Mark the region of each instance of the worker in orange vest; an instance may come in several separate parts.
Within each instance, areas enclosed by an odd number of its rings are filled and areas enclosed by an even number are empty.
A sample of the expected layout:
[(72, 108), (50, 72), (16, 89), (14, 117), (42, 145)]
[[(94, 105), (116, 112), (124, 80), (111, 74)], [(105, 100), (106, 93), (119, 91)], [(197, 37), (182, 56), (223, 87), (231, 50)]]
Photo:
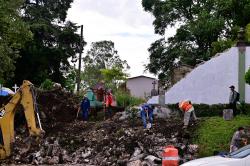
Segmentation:
[(197, 118), (195, 114), (194, 108), (190, 100), (186, 100), (179, 102), (179, 105), (180, 111), (181, 109), (184, 113), (184, 124), (183, 128), (187, 128), (188, 125), (190, 120), (190, 117), (193, 118), (194, 122), (195, 120), (196, 122)]
[(110, 118), (111, 120), (112, 116), (112, 107), (113, 99), (112, 95), (113, 97), (111, 90), (108, 90), (105, 101), (106, 106), (105, 115), (106, 118)]

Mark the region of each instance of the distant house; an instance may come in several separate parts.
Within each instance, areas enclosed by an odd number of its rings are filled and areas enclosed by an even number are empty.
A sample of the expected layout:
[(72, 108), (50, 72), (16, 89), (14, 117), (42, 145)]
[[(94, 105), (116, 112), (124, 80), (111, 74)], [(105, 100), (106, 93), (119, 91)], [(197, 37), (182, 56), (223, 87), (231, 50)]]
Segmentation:
[[(151, 96), (151, 92), (156, 93), (158, 92), (158, 80), (154, 78), (149, 77), (141, 75), (142, 76), (133, 77), (129, 78), (126, 83), (126, 87), (130, 92), (131, 95), (136, 97), (145, 98), (149, 98), (147, 97)], [(155, 89), (154, 87), (155, 85)], [(154, 89), (156, 90), (153, 90)]]

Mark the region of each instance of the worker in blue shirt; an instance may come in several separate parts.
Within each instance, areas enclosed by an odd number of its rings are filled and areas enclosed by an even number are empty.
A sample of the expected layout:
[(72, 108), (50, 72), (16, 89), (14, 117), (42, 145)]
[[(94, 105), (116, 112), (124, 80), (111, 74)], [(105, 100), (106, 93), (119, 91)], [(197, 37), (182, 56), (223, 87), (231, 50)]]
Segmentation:
[(84, 121), (88, 121), (89, 112), (90, 106), (90, 102), (86, 95), (85, 95), (81, 103), (82, 116), (83, 120)]
[[(152, 127), (153, 119), (153, 108), (154, 110), (153, 106), (151, 106), (147, 104), (143, 104), (140, 109), (140, 113), (142, 120), (144, 128), (150, 128)], [(147, 118), (148, 118), (150, 123), (149, 124), (147, 127)]]

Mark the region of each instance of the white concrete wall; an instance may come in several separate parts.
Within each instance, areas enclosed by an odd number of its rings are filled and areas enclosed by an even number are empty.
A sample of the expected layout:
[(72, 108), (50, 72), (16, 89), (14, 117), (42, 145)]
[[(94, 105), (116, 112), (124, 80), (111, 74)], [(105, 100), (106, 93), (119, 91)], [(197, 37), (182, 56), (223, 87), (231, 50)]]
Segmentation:
[[(182, 80), (177, 83), (165, 93), (165, 104), (171, 104), (176, 103), (184, 99), (190, 99), (194, 103), (201, 104), (199, 103), (209, 104), (228, 103), (230, 90), (229, 86), (233, 84), (238, 92), (238, 48), (234, 47), (229, 50), (225, 52), (220, 54), (219, 56), (215, 57), (194, 69), (194, 70), (185, 76)], [(249, 62), (248, 65), (250, 65), (250, 54), (247, 60)], [(250, 90), (248, 86), (249, 92), (247, 97), (250, 99), (249, 94)]]
[[(152, 87), (153, 89), (153, 84), (152, 84), (154, 80), (155, 79), (151, 79), (146, 77), (136, 77), (138, 78), (128, 79), (126, 85), (128, 90), (129, 88), (131, 95), (135, 96), (136, 97), (145, 98), (145, 94), (150, 95), (151, 93)], [(156, 89), (158, 89), (157, 83), (156, 85)]]

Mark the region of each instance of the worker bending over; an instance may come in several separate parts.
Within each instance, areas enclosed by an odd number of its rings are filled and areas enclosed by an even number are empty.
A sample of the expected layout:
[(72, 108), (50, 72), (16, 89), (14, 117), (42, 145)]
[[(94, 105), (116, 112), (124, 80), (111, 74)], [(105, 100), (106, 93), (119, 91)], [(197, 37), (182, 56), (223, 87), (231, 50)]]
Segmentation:
[(179, 106), (180, 110), (184, 112), (184, 124), (183, 128), (187, 128), (189, 124), (190, 118), (193, 118), (194, 122), (195, 120), (196, 122), (197, 118), (195, 114), (194, 108), (191, 102), (192, 101), (186, 100), (179, 102)]
[[(143, 104), (140, 109), (140, 113), (142, 120), (144, 128), (150, 128), (152, 127), (153, 119), (153, 111), (154, 107), (147, 104)], [(148, 118), (150, 123), (149, 124), (147, 127), (147, 118)]]

